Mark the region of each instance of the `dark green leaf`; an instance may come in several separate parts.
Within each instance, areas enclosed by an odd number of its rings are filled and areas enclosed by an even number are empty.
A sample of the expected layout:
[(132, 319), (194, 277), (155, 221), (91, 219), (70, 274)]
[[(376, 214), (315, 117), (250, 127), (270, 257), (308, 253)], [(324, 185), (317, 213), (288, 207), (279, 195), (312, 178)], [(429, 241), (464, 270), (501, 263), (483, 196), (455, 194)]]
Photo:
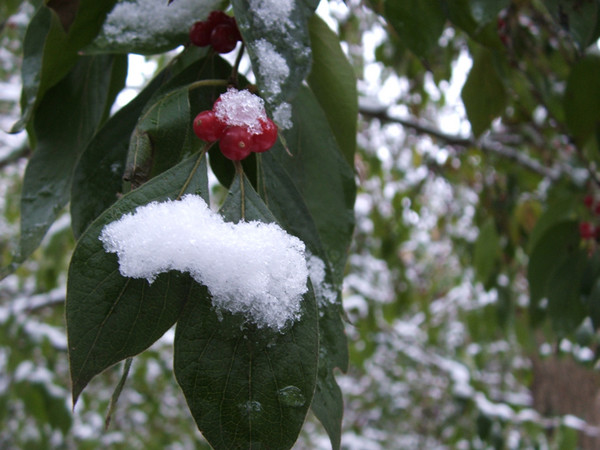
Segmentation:
[[(244, 448), (271, 448), (284, 449), (292, 447), (303, 424), (314, 393), (318, 358), (318, 316), (312, 290), (305, 294), (301, 308), (301, 318), (282, 333), (256, 328), (247, 324), (241, 328), (244, 319), (224, 312), (220, 318), (211, 306), (209, 293), (203, 288), (195, 287), (193, 301), (189, 301), (176, 327), (174, 369), (178, 382), (184, 392), (190, 409), (201, 431), (215, 449)], [(245, 192), (245, 219), (250, 220), (272, 221), (267, 209), (246, 179), (244, 186)], [(241, 197), (239, 177), (236, 177), (223, 210), (228, 220), (241, 220)]]
[(341, 284), (349, 246), (352, 238), (354, 223), (354, 203), (356, 192), (354, 174), (338, 147), (325, 115), (311, 91), (304, 86), (293, 104), (292, 120), (294, 125), (292, 129), (283, 132), (292, 156), (287, 153), (279, 143), (270, 151), (278, 160), (293, 181), (298, 191), (303, 198), (317, 227), (321, 241), (326, 251), (327, 259), (332, 265), (335, 285)]
[(572, 69), (568, 79), (565, 94), (564, 105), (567, 125), (572, 135), (578, 139), (582, 144), (594, 133), (600, 131), (600, 75), (600, 56), (595, 54), (590, 54), (585, 57), (576, 63)]
[(581, 250), (570, 254), (565, 258), (560, 258), (561, 264), (557, 266), (555, 270), (548, 274), (547, 288), (548, 304), (548, 313), (555, 331), (561, 336), (573, 333), (586, 316), (586, 309), (582, 300), (581, 289), (581, 282), (586, 265), (588, 261), (588, 257), (585, 250)]
[(582, 49), (586, 48), (597, 40), (600, 35), (600, 31), (598, 27), (600, 20), (600, 3), (596, 0), (585, 0), (581, 1), (565, 0), (545, 0), (545, 4), (557, 23), (568, 32)]
[(462, 90), (461, 95), (474, 136), (478, 136), (489, 128), (493, 120), (503, 112), (506, 102), (506, 98), (504, 86), (494, 67), (491, 54), (489, 51), (482, 49), (474, 55), (474, 62)]
[(338, 144), (348, 163), (352, 168), (354, 165), (354, 154), (356, 150), (358, 103), (356, 84), (356, 77), (352, 66), (349, 62), (340, 46), (339, 39), (336, 35), (319, 16), (315, 15), (309, 20), (309, 27), (313, 59), (312, 68), (307, 81), (327, 116), (329, 124), (336, 137)]
[(559, 269), (570, 256), (578, 252), (580, 239), (578, 229), (578, 223), (574, 221), (563, 221), (549, 227), (537, 241), (531, 252), (528, 268), (528, 277), (530, 296), (530, 310), (532, 320), (536, 323), (540, 320), (541, 314), (539, 301), (550, 296), (551, 291), (550, 287), (552, 279), (558, 274)]
[(175, 323), (186, 301), (191, 295), (192, 280), (189, 276), (176, 272), (162, 274), (150, 285), (146, 280), (125, 278), (120, 275), (118, 260), (115, 254), (105, 252), (99, 236), (105, 225), (140, 206), (150, 202), (176, 198), (184, 193), (197, 193), (207, 198), (208, 186), (205, 157), (194, 155), (125, 196), (106, 211), (87, 229), (80, 239), (74, 252), (69, 270), (67, 290), (66, 314), (73, 396), (74, 401), (92, 378), (115, 363), (139, 353), (147, 348)]
[(232, 4), (237, 22), (249, 52), (258, 87), (261, 94), (271, 108), (277, 107), (280, 103), (289, 101), (295, 97), (304, 80), (310, 71), (311, 59), (310, 40), (308, 26), (308, 20), (314, 11), (313, 2), (292, 2), (293, 8), (288, 17), (282, 18), (273, 13), (265, 14), (261, 10), (251, 8), (247, 0), (233, 0)]
[(449, 20), (467, 33), (475, 40), (480, 43), (489, 47), (501, 48), (501, 42), (498, 36), (496, 19), (499, 12), (510, 5), (510, 0), (442, 0), (442, 7)]
[(317, 280), (312, 280), (319, 309), (319, 328), (320, 332), (319, 349), (319, 368), (317, 382), (317, 387), (311, 408), (324, 426), (329, 435), (333, 448), (339, 448), (341, 437), (341, 424), (343, 412), (343, 398), (332, 371), (337, 367), (343, 371), (347, 370), (348, 358), (347, 342), (340, 314), (341, 304), (333, 302), (329, 296), (339, 294), (334, 279), (331, 267), (320, 239), (316, 226), (304, 201), (290, 177), (272, 154), (268, 151), (261, 158), (262, 176), (260, 180), (261, 192), (269, 208), (286, 231), (300, 238), (306, 245), (311, 254), (321, 259), (325, 265), (324, 285), (320, 286), (316, 285)]
[(22, 130), (33, 116), (34, 111), (46, 92), (66, 75), (77, 61), (79, 50), (93, 39), (100, 27), (105, 15), (112, 7), (115, 0), (98, 1), (94, 0), (80, 0), (77, 16), (66, 33), (57, 14), (45, 5), (40, 6), (28, 27), (24, 42), (23, 50), (22, 79), (23, 86), (21, 102), (22, 112), (22, 117), (13, 127), (11, 131), (16, 132)]
[(445, 22), (445, 17), (441, 8), (439, 0), (407, 0), (403, 1), (391, 0), (384, 0), (384, 14), (405, 45), (418, 56), (424, 57), (438, 45), (438, 40), (443, 30)]
[(500, 253), (500, 238), (496, 230), (496, 226), (494, 220), (490, 218), (481, 226), (474, 250), (474, 266), (477, 279), (486, 285), (493, 274), (494, 269)]
[(34, 124), (38, 145), (26, 169), (21, 202), (21, 238), (17, 260), (21, 261), (29, 256), (37, 247), (48, 229), (68, 201), (72, 174), (77, 158), (99, 126), (108, 105), (112, 104), (114, 97), (110, 98), (114, 69), (121, 70), (119, 62), (124, 57), (100, 56), (82, 58), (67, 77), (49, 91), (40, 105)]

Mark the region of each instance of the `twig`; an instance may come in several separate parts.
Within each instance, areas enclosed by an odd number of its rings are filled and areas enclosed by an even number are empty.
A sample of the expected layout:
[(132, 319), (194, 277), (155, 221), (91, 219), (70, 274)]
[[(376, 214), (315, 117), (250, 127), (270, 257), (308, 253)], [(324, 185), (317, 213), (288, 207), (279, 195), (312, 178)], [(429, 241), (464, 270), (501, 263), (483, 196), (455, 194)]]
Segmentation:
[(548, 178), (553, 181), (558, 180), (562, 174), (561, 170), (546, 167), (536, 160), (529, 157), (519, 150), (505, 145), (500, 142), (490, 140), (489, 138), (485, 138), (478, 140), (472, 137), (467, 137), (445, 133), (440, 130), (413, 120), (409, 120), (389, 115), (386, 109), (370, 109), (366, 107), (360, 107), (359, 111), (363, 116), (378, 119), (384, 122), (390, 122), (397, 123), (405, 127), (413, 130), (420, 134), (428, 135), (449, 145), (465, 148), (472, 147), (477, 148), (484, 152), (492, 153), (515, 162), (527, 169), (540, 175)]

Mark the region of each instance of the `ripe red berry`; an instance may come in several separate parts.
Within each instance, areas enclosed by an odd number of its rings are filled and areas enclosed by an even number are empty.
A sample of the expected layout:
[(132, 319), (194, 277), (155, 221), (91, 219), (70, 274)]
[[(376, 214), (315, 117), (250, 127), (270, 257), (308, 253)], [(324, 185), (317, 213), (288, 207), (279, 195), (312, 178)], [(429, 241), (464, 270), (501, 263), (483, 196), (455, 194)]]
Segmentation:
[(591, 209), (594, 204), (594, 199), (592, 195), (589, 194), (585, 196), (583, 202), (585, 206), (589, 209)]
[(221, 139), (219, 144), (221, 151), (226, 158), (236, 161), (244, 159), (253, 151), (253, 137), (246, 127), (238, 126), (231, 126), (226, 129)]
[(195, 117), (193, 124), (193, 128), (196, 135), (201, 139), (207, 142), (214, 142), (218, 140), (222, 137), (226, 127), (224, 123), (219, 120), (214, 111), (202, 111)]
[(262, 129), (261, 133), (253, 136), (254, 148), (253, 152), (264, 152), (270, 149), (275, 143), (277, 139), (277, 131), (278, 133), (277, 125), (269, 118), (267, 118), (266, 121), (261, 120)]
[(580, 235), (582, 239), (591, 239), (595, 237), (596, 231), (595, 227), (589, 222), (581, 222), (579, 225), (579, 229)]
[(210, 35), (210, 43), (215, 51), (222, 54), (231, 52), (236, 47), (238, 40), (238, 33), (235, 25), (228, 23), (223, 23), (215, 26)]
[(194, 23), (191, 28), (189, 34), (190, 40), (192, 44), (197, 46), (202, 47), (206, 46), (210, 44), (210, 37), (214, 26), (207, 21), (200, 21)]

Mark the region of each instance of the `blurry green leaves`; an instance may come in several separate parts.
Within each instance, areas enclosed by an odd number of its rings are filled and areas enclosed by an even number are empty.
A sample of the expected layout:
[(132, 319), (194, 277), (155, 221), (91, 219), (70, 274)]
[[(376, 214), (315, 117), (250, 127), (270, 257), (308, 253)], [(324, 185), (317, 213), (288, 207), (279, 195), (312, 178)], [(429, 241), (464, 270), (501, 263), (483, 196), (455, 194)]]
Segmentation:
[(21, 235), (17, 261), (23, 261), (36, 249), (47, 230), (69, 200), (71, 177), (77, 158), (100, 125), (112, 103), (116, 94), (114, 85), (123, 86), (127, 66), (125, 57), (106, 56), (82, 57), (69, 74), (59, 83), (48, 91), (38, 109), (33, 126), (37, 142), (37, 147), (26, 169), (21, 202)]
[(506, 102), (506, 95), (504, 85), (495, 68), (492, 56), (490, 52), (484, 49), (480, 49), (474, 56), (473, 64), (462, 90), (461, 95), (473, 133), (476, 137), (480, 135), (489, 128), (493, 120), (503, 112)]
[(566, 123), (570, 131), (580, 145), (584, 145), (588, 138), (595, 133), (600, 133), (600, 75), (600, 56), (596, 54), (589, 54), (577, 62), (573, 67), (567, 81), (567, 85), (564, 100), (564, 106), (566, 117)]
[(582, 50), (595, 42), (600, 36), (600, 3), (596, 0), (545, 0), (544, 3), (553, 16), (558, 25), (567, 31)]
[(478, 237), (475, 243), (474, 254), (474, 265), (477, 279), (487, 287), (494, 273), (498, 259), (501, 253), (500, 241), (500, 237), (497, 232), (494, 220), (490, 218), (481, 226)]
[(417, 56), (424, 57), (437, 46), (439, 38), (443, 30), (446, 19), (439, 0), (411, 0), (407, 1), (385, 0), (383, 2), (385, 16), (406, 46), (412, 50)]

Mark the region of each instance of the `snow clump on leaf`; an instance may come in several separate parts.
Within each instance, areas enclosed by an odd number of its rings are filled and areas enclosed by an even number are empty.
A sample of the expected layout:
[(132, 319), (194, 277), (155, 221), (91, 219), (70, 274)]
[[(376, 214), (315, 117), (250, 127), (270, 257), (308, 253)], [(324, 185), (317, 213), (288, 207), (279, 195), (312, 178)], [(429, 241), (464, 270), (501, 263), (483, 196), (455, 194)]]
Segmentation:
[(118, 254), (120, 273), (125, 277), (146, 278), (151, 284), (159, 274), (172, 270), (188, 272), (197, 282), (206, 285), (212, 296), (213, 304), (218, 310), (244, 314), (246, 320), (261, 328), (271, 328), (281, 331), (285, 326), (299, 318), (302, 296), (307, 290), (308, 269), (305, 257), (305, 247), (302, 241), (286, 232), (274, 223), (267, 224), (258, 221), (234, 223), (225, 222), (221, 216), (211, 210), (203, 199), (196, 195), (186, 195), (179, 201), (153, 202), (106, 225), (99, 236), (106, 251)]

